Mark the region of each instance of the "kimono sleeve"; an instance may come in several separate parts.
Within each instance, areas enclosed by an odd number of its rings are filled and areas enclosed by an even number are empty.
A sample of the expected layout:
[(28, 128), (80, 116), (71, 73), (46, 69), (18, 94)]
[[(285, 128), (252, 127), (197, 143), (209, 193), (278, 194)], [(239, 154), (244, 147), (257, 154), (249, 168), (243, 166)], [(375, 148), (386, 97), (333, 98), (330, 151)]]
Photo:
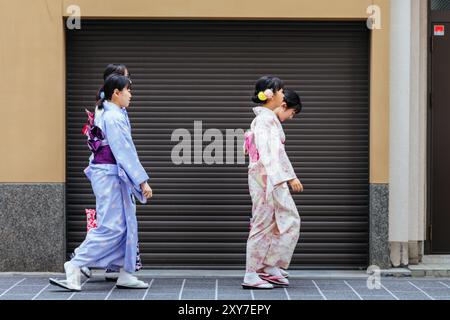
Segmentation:
[(282, 168), (283, 174), (287, 182), (288, 181), (297, 178), (293, 167), (285, 150), (285, 148), (283, 144), (282, 147), (280, 151), (280, 163)]
[(134, 184), (138, 186), (149, 179), (149, 178), (138, 157), (137, 152), (132, 139), (131, 134), (125, 119), (112, 118), (105, 122), (105, 131), (110, 147), (118, 165), (120, 165)]
[[(285, 152), (278, 129), (272, 118), (263, 118), (258, 120), (254, 128), (256, 145), (260, 158), (260, 160), (266, 171), (267, 177), (273, 187), (274, 186), (292, 179), (296, 178), (289, 160)], [(291, 170), (286, 167), (286, 163), (289, 163)]]

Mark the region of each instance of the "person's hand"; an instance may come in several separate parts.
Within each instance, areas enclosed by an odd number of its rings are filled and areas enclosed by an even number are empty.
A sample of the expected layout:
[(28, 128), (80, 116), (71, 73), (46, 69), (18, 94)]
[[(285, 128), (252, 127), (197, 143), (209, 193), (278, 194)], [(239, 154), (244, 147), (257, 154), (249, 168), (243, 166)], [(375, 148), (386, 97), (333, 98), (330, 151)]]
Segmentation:
[(152, 190), (148, 183), (146, 182), (145, 182), (140, 185), (143, 195), (148, 199), (152, 197)]
[(299, 179), (296, 178), (289, 181), (288, 182), (294, 192), (303, 192), (303, 185), (301, 183)]

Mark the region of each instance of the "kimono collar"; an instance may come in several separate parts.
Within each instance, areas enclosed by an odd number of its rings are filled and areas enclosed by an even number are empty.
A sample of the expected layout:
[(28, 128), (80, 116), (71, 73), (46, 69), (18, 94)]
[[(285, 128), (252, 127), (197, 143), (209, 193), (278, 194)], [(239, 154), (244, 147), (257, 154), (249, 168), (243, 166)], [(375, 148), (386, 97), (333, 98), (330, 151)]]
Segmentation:
[(255, 114), (257, 116), (261, 114), (265, 114), (270, 115), (276, 117), (275, 113), (271, 110), (269, 108), (258, 106), (253, 108), (253, 111)]
[[(124, 113), (124, 110), (125, 108), (120, 107), (117, 105), (109, 101), (105, 101), (104, 100), (103, 105), (105, 109), (105, 110), (112, 111), (116, 111), (122, 113)], [(126, 110), (125, 111), (126, 113)]]
[(261, 114), (264, 114), (269, 116), (277, 120), (278, 120), (278, 118), (275, 113), (271, 110), (265, 107), (258, 106), (253, 108), (253, 111), (255, 114), (257, 116)]

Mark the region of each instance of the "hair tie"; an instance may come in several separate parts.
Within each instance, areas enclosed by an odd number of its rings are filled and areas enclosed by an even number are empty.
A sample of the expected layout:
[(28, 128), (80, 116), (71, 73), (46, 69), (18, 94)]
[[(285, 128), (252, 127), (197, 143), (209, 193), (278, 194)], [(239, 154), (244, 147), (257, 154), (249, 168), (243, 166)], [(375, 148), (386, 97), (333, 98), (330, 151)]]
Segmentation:
[(257, 94), (259, 100), (264, 101), (268, 100), (269, 99), (273, 98), (274, 94), (272, 90), (270, 89), (266, 89), (264, 92), (262, 91), (259, 92), (258, 95)]
[(102, 98), (102, 100), (105, 99), (105, 95), (104, 91), (101, 91), (99, 96), (101, 100)]

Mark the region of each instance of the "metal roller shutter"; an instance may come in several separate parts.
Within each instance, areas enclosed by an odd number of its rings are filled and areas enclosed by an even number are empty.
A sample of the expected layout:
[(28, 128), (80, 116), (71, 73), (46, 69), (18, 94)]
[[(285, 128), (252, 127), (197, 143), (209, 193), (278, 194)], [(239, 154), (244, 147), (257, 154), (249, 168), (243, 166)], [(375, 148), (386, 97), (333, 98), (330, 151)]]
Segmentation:
[(206, 164), (174, 165), (171, 161), (171, 150), (178, 142), (171, 142), (171, 133), (178, 128), (185, 128), (194, 134), (194, 121), (202, 121), (203, 129), (216, 128), (225, 133), (225, 129), (248, 128), (253, 117), (250, 100), (255, 80), (263, 74), (272, 74), (281, 77), (287, 86), (300, 92), (305, 108), (296, 120), (286, 123), (287, 150), (296, 171), (305, 186), (305, 193), (294, 196), (302, 218), (301, 236), (291, 266), (295, 268), (331, 268), (354, 269), (368, 265), (369, 199), (369, 32), (363, 22), (227, 21), (83, 21), (81, 30), (67, 31), (67, 194), (66, 198), (68, 253), (80, 244), (85, 235), (84, 208), (95, 208), (95, 200), (89, 183), (83, 173), (89, 155), (81, 129), (85, 121), (84, 107), (92, 107), (96, 91), (101, 86), (103, 69), (109, 62), (125, 63), (130, 69), (133, 81), (133, 100), (129, 111), (135, 142), (142, 162), (149, 173), (154, 194), (150, 205), (138, 205), (139, 236), (143, 262), (146, 267), (190, 268), (243, 268), (245, 261), (245, 248), (251, 211), (251, 200), (248, 192), (246, 164)]

